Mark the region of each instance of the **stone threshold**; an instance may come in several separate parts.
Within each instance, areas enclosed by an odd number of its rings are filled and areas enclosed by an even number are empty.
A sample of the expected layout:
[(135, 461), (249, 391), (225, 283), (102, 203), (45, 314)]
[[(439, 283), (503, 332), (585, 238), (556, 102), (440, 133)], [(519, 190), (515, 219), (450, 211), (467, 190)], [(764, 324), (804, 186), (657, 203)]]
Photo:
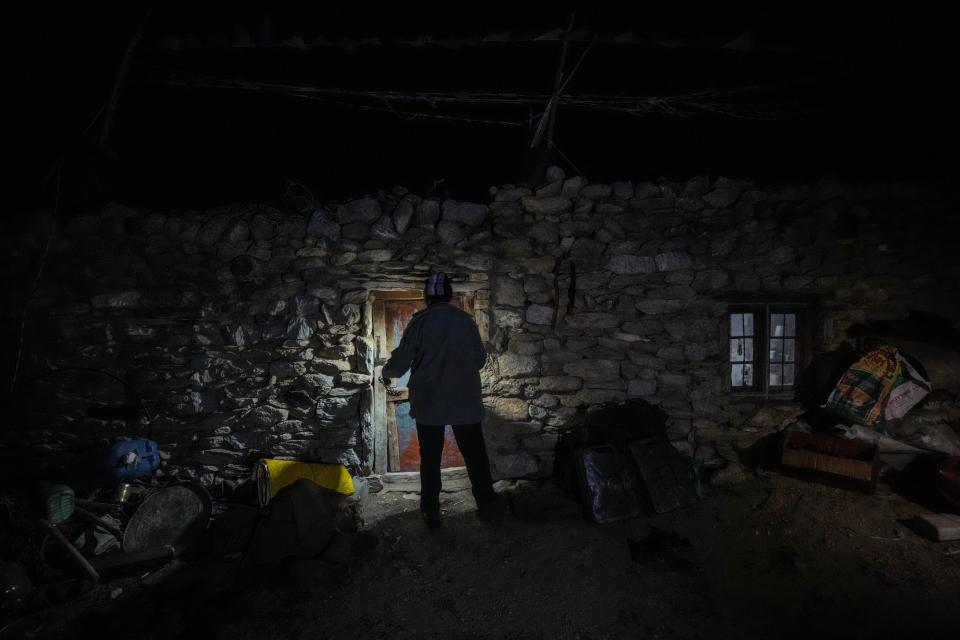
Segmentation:
[[(368, 478), (378, 478), (382, 486), (381, 493), (391, 492), (420, 493), (420, 472), (389, 472), (378, 476), (369, 476)], [(471, 487), (466, 467), (452, 467), (441, 469), (441, 475), (442, 491), (447, 492), (461, 491)]]

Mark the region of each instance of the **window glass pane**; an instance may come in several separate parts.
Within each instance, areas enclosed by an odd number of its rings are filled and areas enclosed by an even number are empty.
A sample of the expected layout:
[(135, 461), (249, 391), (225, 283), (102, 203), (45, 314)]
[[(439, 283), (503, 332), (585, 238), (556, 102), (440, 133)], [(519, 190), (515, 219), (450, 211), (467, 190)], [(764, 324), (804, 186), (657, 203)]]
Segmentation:
[(795, 355), (796, 341), (793, 339), (784, 339), (784, 362), (794, 362), (796, 358), (795, 359)]
[(783, 360), (784, 340), (779, 338), (774, 338), (770, 340), (769, 359), (770, 362), (782, 362)]
[(730, 336), (743, 336), (743, 314), (730, 314)]
[(753, 338), (730, 338), (730, 362), (752, 362), (754, 358), (753, 353)]
[(742, 338), (732, 338), (730, 341), (730, 362), (742, 362), (744, 359), (744, 347)]
[(783, 364), (783, 386), (792, 386), (794, 383), (794, 364)]
[(770, 337), (782, 337), (784, 334), (784, 314), (771, 314), (770, 318)]
[(743, 367), (743, 382), (744, 386), (753, 386), (754, 382), (753, 377), (753, 368), (751, 364), (744, 364)]
[(785, 336), (793, 337), (796, 336), (796, 314), (791, 313), (789, 314), (785, 314)]
[(742, 335), (750, 336), (754, 336), (754, 314), (750, 313), (742, 314), (743, 318), (744, 334)]
[(740, 387), (744, 386), (743, 375), (743, 365), (739, 364), (733, 364), (731, 367), (731, 385), (734, 387)]
[(769, 374), (769, 382), (770, 386), (780, 386), (783, 384), (782, 379), (783, 372), (782, 371), (782, 365), (778, 364), (771, 364)]

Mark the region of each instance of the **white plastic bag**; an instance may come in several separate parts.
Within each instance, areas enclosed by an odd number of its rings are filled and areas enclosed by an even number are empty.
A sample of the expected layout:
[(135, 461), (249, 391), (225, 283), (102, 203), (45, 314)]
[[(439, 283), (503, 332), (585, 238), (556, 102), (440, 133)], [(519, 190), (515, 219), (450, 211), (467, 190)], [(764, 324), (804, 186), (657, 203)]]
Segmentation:
[(888, 397), (884, 412), (885, 420), (892, 420), (901, 418), (905, 415), (930, 392), (931, 388), (929, 381), (925, 380), (909, 363), (899, 352), (897, 356), (899, 367), (899, 371), (893, 387)]

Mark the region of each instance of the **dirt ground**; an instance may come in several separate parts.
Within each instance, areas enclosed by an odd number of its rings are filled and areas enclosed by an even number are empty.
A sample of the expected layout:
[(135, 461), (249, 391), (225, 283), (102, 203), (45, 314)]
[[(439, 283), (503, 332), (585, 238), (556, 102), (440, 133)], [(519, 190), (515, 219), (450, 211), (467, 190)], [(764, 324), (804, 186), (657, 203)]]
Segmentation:
[[(710, 488), (701, 505), (683, 511), (599, 526), (583, 521), (578, 507), (549, 482), (511, 488), (512, 513), (496, 524), (478, 520), (469, 491), (443, 494), (444, 527), (436, 532), (427, 530), (420, 519), (416, 494), (387, 493), (373, 496), (364, 514), (367, 529), (376, 533), (381, 544), (353, 566), (345, 582), (335, 587), (293, 588), (278, 580), (250, 580), (236, 565), (222, 561), (189, 565), (167, 583), (145, 592), (126, 591), (104, 602), (88, 602), (83, 611), (50, 611), (39, 638), (99, 637), (272, 639), (331, 638), (548, 638), (573, 639), (636, 638), (960, 638), (960, 543), (934, 543), (919, 536), (903, 522), (926, 510), (882, 485), (871, 495), (767, 472), (732, 485)], [(631, 553), (631, 539), (642, 543)]]

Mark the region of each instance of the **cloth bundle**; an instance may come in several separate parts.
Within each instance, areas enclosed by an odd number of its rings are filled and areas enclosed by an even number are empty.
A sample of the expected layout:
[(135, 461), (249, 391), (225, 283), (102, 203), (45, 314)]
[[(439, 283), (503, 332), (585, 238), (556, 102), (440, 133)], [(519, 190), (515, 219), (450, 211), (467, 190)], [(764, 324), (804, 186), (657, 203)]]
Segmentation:
[(288, 460), (262, 459), (258, 462), (255, 470), (260, 507), (265, 507), (281, 489), (301, 479), (307, 479), (322, 487), (344, 495), (352, 495), (354, 491), (354, 484), (350, 473), (343, 465), (301, 462)]

